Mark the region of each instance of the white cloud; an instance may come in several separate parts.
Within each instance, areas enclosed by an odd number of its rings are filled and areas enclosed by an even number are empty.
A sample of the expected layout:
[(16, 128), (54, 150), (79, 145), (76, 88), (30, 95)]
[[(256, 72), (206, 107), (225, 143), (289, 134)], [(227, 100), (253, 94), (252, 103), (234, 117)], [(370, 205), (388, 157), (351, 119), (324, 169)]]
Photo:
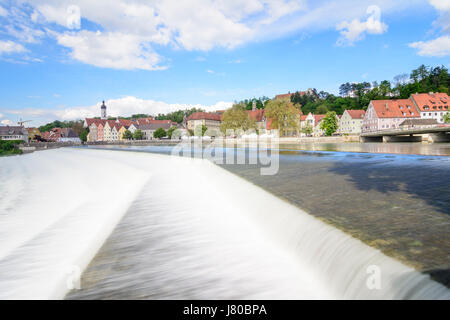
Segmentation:
[(149, 47), (142, 43), (138, 37), (129, 34), (93, 32), (84, 30), (80, 32), (71, 34), (67, 33), (58, 35), (57, 40), (59, 44), (72, 49), (71, 56), (74, 59), (89, 64), (100, 67), (119, 69), (140, 69), (149, 70), (164, 69), (158, 65), (161, 60), (160, 56), (154, 52)]
[(430, 4), (434, 6), (437, 10), (444, 11), (450, 11), (450, 0), (429, 0)]
[[(379, 34), (385, 32), (387, 27), (378, 17), (375, 9), (365, 22), (360, 20), (361, 15), (369, 5), (376, 4), (370, 8), (383, 8), (383, 13), (390, 12), (403, 11), (424, 0), (398, 0), (394, 1), (382, 0), (320, 0), (316, 1), (298, 0), (191, 0), (187, 1), (171, 0), (117, 0), (112, 4), (110, 0), (12, 0), (12, 5), (9, 9), (7, 22), (0, 29), (24, 43), (39, 42), (41, 38), (46, 36), (56, 38), (60, 45), (69, 49), (69, 54), (74, 60), (104, 68), (159, 70), (165, 61), (156, 51), (159, 47), (169, 47), (177, 49), (207, 51), (216, 48), (232, 49), (251, 41), (264, 41), (301, 32), (309, 34), (321, 30), (340, 27), (342, 41), (350, 44), (361, 39), (367, 34)], [(117, 49), (121, 40), (131, 47), (117, 53), (100, 49), (99, 43), (110, 49)], [(97, 35), (96, 30), (101, 31), (101, 35)]]
[(9, 126), (13, 125), (13, 122), (10, 120), (6, 119), (1, 121), (0, 122), (1, 124), (5, 125), (9, 125)]
[(353, 45), (357, 41), (364, 39), (366, 33), (371, 34), (382, 34), (387, 31), (388, 27), (386, 24), (381, 21), (381, 11), (380, 7), (373, 5), (368, 7), (366, 12), (369, 16), (366, 21), (360, 21), (359, 19), (355, 19), (350, 22), (344, 21), (340, 23), (335, 28), (340, 31), (341, 36), (336, 43), (339, 45)]
[(442, 57), (450, 55), (450, 36), (442, 36), (436, 39), (428, 41), (423, 41), (415, 42), (408, 45), (412, 48), (418, 49), (418, 54), (421, 56), (429, 56)]
[(438, 19), (433, 22), (434, 29), (433, 33), (437, 31), (440, 36), (434, 39), (426, 41), (419, 41), (408, 44), (410, 45), (408, 46), (417, 50), (418, 55), (422, 56), (437, 57), (442, 57), (450, 55), (450, 0), (429, 0), (429, 3), (438, 11), (439, 15)]
[(18, 53), (27, 51), (21, 44), (8, 40), (9, 41), (4, 41), (0, 40), (0, 55), (5, 54)]
[(2, 116), (4, 115), (0, 113), (0, 118), (4, 117)]
[[(141, 113), (156, 115), (160, 113), (166, 113), (174, 111), (194, 108), (200, 108), (209, 111), (213, 111), (226, 109), (232, 106), (232, 102), (218, 102), (213, 105), (187, 104), (169, 104), (164, 102), (158, 101), (140, 99), (132, 96), (128, 96), (118, 99), (113, 99), (106, 101), (108, 116), (130, 116), (133, 114), (143, 114)], [(6, 110), (7, 113), (29, 118), (41, 119), (41, 122), (52, 121), (55, 119), (64, 120), (71, 120), (82, 119), (86, 117), (91, 117), (100, 116), (100, 109), (101, 103), (97, 103), (96, 105), (84, 107), (77, 107), (54, 109), (34, 109), (12, 110)]]
[(0, 7), (0, 16), (2, 17), (6, 17), (8, 15), (8, 11), (1, 6)]

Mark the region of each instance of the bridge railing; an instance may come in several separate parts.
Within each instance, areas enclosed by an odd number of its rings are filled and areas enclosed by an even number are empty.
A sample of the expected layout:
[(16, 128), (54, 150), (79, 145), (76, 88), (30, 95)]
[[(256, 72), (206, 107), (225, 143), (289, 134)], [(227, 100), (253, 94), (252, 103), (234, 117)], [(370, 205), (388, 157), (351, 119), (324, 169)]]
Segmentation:
[(432, 129), (445, 128), (449, 127), (450, 129), (450, 124), (438, 124), (436, 125), (427, 125), (415, 126), (411, 126), (400, 128), (392, 128), (380, 130), (368, 130), (364, 131), (364, 129), (361, 133), (362, 135), (367, 134), (373, 134), (394, 133), (399, 133), (403, 132), (407, 133), (411, 131), (420, 130)]

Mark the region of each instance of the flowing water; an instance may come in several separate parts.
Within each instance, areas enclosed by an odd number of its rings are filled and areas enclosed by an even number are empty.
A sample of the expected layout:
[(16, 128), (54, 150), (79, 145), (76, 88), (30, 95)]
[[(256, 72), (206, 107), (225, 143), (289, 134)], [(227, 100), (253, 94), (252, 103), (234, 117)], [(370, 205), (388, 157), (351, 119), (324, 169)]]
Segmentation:
[[(313, 299), (360, 298), (404, 299), (409, 298), (450, 299), (449, 289), (419, 272), (314, 217), (314, 213), (301, 210), (293, 201), (288, 202), (259, 187), (251, 168), (245, 173), (240, 165), (233, 171), (253, 182), (249, 182), (207, 161), (140, 152), (122, 152), (103, 150), (59, 149), (0, 159), (0, 298), (63, 298), (73, 286), (77, 287), (77, 276), (83, 271), (80, 289), (73, 290), (65, 297), (72, 299), (145, 298), (158, 299), (170, 298), (179, 299)], [(448, 232), (448, 219), (441, 222)], [(162, 148), (154, 151), (164, 154), (167, 150)], [(284, 165), (285, 161), (280, 164), (281, 175)]]

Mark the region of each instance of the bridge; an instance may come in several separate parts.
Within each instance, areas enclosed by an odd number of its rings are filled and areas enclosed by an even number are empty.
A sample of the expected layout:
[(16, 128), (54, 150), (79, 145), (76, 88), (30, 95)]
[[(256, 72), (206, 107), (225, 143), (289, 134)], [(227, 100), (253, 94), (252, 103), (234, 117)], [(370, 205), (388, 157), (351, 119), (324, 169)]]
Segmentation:
[(364, 142), (422, 142), (422, 135), (427, 134), (429, 135), (429, 141), (434, 142), (450, 142), (450, 124), (442, 124), (428, 127), (413, 127), (390, 129), (374, 131), (364, 132), (361, 135), (361, 140)]

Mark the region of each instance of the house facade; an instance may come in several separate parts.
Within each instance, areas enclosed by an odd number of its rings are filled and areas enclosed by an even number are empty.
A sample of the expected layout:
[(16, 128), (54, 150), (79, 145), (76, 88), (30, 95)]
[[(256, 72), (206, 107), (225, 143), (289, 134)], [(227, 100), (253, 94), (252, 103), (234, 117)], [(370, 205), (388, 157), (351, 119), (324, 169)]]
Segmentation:
[(214, 129), (220, 129), (221, 119), (221, 115), (216, 113), (197, 112), (192, 114), (187, 118), (187, 128), (190, 130), (195, 130), (196, 127), (204, 125), (205, 126), (209, 129), (213, 130)]
[(439, 123), (445, 123), (443, 118), (445, 114), (450, 112), (449, 106), (450, 104), (450, 97), (445, 93), (437, 93), (429, 92), (431, 93), (412, 94), (410, 98), (414, 105), (418, 110), (422, 119), (435, 119)]
[(81, 143), (81, 141), (78, 135), (70, 128), (62, 128), (59, 133), (59, 137), (57, 141), (60, 142), (64, 142)]
[(265, 111), (264, 109), (260, 109), (253, 108), (253, 109), (248, 111), (249, 118), (254, 121), (255, 121), (256, 127), (257, 130), (261, 132), (263, 130), (267, 129), (267, 123), (266, 119), (264, 115)]
[(339, 133), (342, 134), (356, 135), (361, 134), (364, 116), (365, 116), (365, 110), (345, 110), (339, 122)]
[(139, 125), (138, 128), (142, 131), (144, 140), (150, 140), (154, 139), (153, 135), (155, 131), (159, 129), (160, 128), (164, 129), (166, 131), (177, 124), (169, 120), (153, 120), (149, 122), (151, 123)]
[(27, 127), (28, 137), (29, 141), (36, 141), (36, 137), (39, 136), (40, 138), (41, 134), (41, 133), (38, 128), (32, 127), (28, 128)]
[(28, 131), (22, 126), (0, 126), (0, 140), (22, 140), (26, 142), (28, 142)]
[(399, 129), (400, 124), (406, 119), (419, 119), (420, 115), (412, 100), (410, 99), (401, 99), (397, 100), (372, 100), (369, 105), (363, 120), (362, 129), (362, 133), (375, 131)]

